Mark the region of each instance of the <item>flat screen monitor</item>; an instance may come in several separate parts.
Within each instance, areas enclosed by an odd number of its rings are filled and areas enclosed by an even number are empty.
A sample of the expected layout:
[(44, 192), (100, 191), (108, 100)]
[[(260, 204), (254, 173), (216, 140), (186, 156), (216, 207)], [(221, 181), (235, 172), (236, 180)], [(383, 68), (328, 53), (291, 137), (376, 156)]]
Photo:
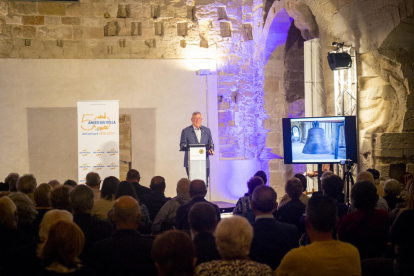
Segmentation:
[(344, 160), (352, 160), (353, 164), (357, 162), (357, 147), (356, 120), (356, 116), (344, 116), (342, 117), (322, 117), (300, 118), (286, 118), (282, 119), (283, 125), (284, 159), (285, 164), (318, 164), (339, 163)]

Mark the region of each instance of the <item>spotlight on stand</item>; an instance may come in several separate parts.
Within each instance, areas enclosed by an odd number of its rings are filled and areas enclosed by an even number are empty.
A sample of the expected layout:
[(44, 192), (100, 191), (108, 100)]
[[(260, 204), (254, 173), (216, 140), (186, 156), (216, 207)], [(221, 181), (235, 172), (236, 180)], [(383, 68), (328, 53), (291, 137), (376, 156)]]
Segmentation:
[(348, 69), (352, 67), (352, 59), (350, 53), (349, 55), (350, 46), (346, 46), (343, 42), (341, 43), (333, 42), (332, 45), (337, 47), (338, 48), (334, 51), (329, 52), (327, 57), (330, 68), (332, 71)]

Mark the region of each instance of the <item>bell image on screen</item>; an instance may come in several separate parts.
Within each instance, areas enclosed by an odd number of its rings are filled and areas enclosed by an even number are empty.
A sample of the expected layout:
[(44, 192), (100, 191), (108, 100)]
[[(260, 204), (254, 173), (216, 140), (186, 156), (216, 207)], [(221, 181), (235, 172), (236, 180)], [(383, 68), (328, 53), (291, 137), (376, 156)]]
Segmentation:
[(291, 118), (283, 119), (284, 143), (285, 163), (290, 164), (296, 163), (301, 164), (332, 163), (338, 163), (342, 160), (354, 158), (356, 162), (356, 155), (355, 148), (356, 142), (355, 117), (321, 117), (317, 118)]

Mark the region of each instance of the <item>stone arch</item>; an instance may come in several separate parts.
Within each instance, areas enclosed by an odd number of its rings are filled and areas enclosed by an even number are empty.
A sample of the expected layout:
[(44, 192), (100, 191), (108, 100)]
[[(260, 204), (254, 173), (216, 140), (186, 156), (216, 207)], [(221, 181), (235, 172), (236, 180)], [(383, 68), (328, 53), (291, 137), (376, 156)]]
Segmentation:
[(315, 18), (308, 6), (301, 2), (298, 2), (294, 5), (289, 5), (283, 6), (278, 3), (274, 3), (267, 16), (266, 22), (263, 29), (260, 47), (261, 50), (260, 55), (263, 71), (264, 108), (268, 117), (264, 122), (264, 128), (268, 130), (266, 141), (266, 147), (272, 153), (268, 155), (269, 172), (270, 178), (269, 183), (278, 192), (284, 194), (283, 187), (286, 179), (293, 176), (294, 171), (306, 171), (303, 165), (292, 166), (283, 164), (283, 135), (281, 122), (281, 118), (288, 117), (299, 117), (304, 116), (304, 49), (303, 44), (305, 40), (319, 37), (319, 30)]

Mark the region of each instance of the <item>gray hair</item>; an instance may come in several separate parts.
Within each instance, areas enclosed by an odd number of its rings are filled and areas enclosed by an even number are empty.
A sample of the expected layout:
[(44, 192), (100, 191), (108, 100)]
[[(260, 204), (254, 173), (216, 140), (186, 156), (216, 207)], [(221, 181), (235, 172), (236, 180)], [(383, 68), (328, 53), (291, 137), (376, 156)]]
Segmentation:
[(372, 173), (368, 171), (363, 171), (357, 174), (357, 178), (356, 183), (364, 181), (368, 181), (372, 183), (372, 184), (376, 184), (375, 183), (374, 177)]
[(17, 222), (16, 221), (16, 217), (15, 215), (17, 210), (16, 206), (13, 202), (8, 196), (3, 196), (5, 197), (0, 198), (0, 211), (1, 209), (0, 216), (0, 229), (9, 229), (15, 227)]
[(37, 183), (35, 177), (34, 178), (33, 174), (25, 174), (17, 180), (17, 184), (16, 186), (18, 191), (26, 194), (31, 193), (33, 193), (37, 185)]
[(16, 205), (18, 217), (18, 224), (21, 225), (31, 224), (34, 220), (36, 218), (37, 212), (34, 204), (32, 200), (25, 194), (20, 192), (16, 192), (9, 195), (10, 199), (13, 200), (14, 204)]
[(195, 115), (201, 114), (199, 111), (196, 111), (192, 113), (192, 117), (197, 116)]
[(398, 180), (392, 179), (388, 179), (390, 180), (385, 181), (384, 186), (384, 191), (387, 195), (395, 197), (399, 195), (401, 192), (401, 185)]
[(47, 239), (49, 230), (51, 225), (55, 222), (59, 220), (73, 221), (73, 215), (69, 212), (65, 210), (61, 210), (55, 209), (47, 212), (45, 214), (41, 222), (39, 230), (39, 238), (41, 242), (43, 242)]
[(93, 190), (89, 187), (85, 185), (78, 185), (72, 189), (70, 193), (70, 202), (74, 213), (90, 213), (93, 207), (94, 201), (94, 194)]
[(253, 237), (253, 229), (252, 227), (246, 218), (239, 216), (232, 216), (234, 217), (225, 218), (220, 221), (216, 229), (216, 240), (217, 248), (220, 254), (223, 258), (232, 259), (240, 257), (247, 257), (249, 253), (251, 244)]
[(89, 172), (86, 176), (86, 185), (88, 185), (90, 187), (95, 187), (100, 185), (101, 180), (99, 174), (95, 172)]
[(19, 174), (17, 173), (9, 173), (9, 175), (5, 178), (4, 182), (7, 183), (9, 183), (11, 180), (16, 179), (16, 181), (19, 177)]

